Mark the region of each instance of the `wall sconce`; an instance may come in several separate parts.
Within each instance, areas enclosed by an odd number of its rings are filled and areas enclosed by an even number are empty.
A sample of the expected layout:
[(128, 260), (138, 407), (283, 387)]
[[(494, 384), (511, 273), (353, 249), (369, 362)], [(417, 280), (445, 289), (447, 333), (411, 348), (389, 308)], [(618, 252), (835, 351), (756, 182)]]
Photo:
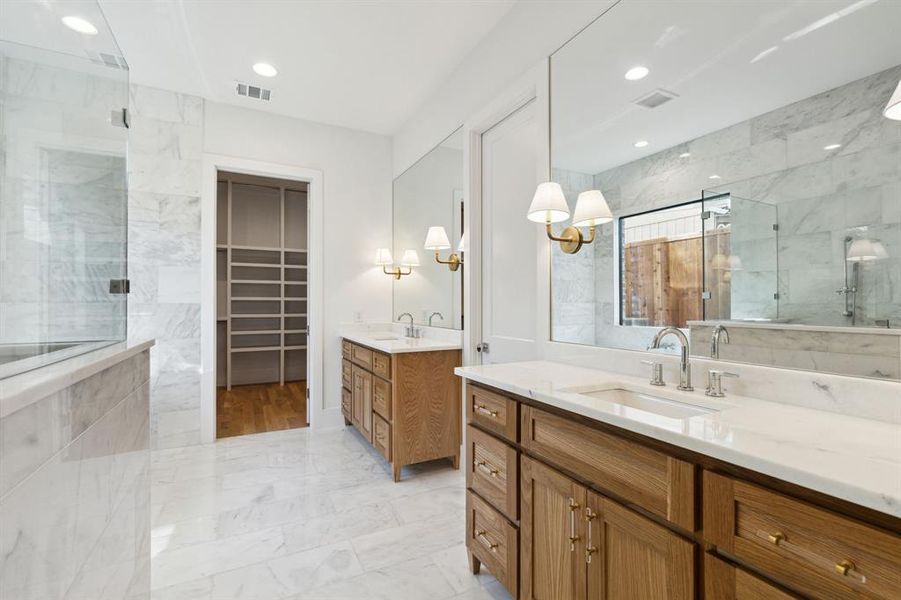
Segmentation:
[(888, 254), (885, 247), (879, 240), (864, 239), (851, 240), (847, 245), (846, 250), (846, 260), (849, 262), (866, 262), (888, 258)]
[[(562, 251), (568, 254), (576, 254), (584, 244), (591, 244), (596, 238), (596, 226), (613, 220), (612, 214), (601, 191), (591, 190), (579, 194), (571, 226), (565, 228), (560, 236), (554, 236), (551, 224), (569, 219), (570, 213), (561, 186), (554, 182), (545, 182), (538, 185), (526, 217), (532, 221), (545, 224), (548, 238), (559, 243)], [(584, 237), (579, 227), (590, 227), (588, 238)]]
[(412, 272), (412, 267), (420, 266), (419, 258), (417, 252), (411, 249), (407, 249), (402, 256), (400, 267), (393, 267), (389, 270), (387, 265), (393, 265), (393, 260), (390, 249), (386, 248), (378, 248), (376, 251), (375, 264), (381, 266), (385, 274), (393, 277), (398, 280), (405, 275), (410, 275)]
[(463, 263), (462, 253), (464, 250), (464, 237), (461, 237), (460, 243), (458, 249), (459, 254), (455, 253), (450, 254), (447, 260), (441, 260), (439, 250), (450, 249), (451, 245), (449, 239), (443, 226), (431, 226), (428, 231), (424, 246), (425, 250), (434, 250), (436, 263), (448, 265), (450, 271), (456, 272)]

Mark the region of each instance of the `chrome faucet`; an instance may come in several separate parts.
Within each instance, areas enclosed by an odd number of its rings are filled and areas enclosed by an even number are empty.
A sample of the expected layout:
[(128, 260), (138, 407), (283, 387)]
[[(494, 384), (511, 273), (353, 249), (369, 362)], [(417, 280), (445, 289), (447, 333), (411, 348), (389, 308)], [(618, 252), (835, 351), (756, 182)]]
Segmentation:
[(714, 327), (711, 338), (710, 354), (711, 358), (718, 359), (719, 357), (719, 351), (720, 343), (730, 343), (729, 334), (728, 330), (723, 325), (719, 324)]
[(680, 382), (677, 389), (683, 391), (694, 391), (691, 382), (691, 371), (689, 357), (689, 341), (683, 332), (677, 328), (671, 326), (664, 328), (657, 332), (649, 349), (660, 349), (662, 341), (666, 336), (672, 334), (678, 338), (681, 348), (680, 371)]
[(400, 314), (397, 319), (400, 323), (405, 316), (409, 317), (410, 321), (409, 325), (405, 329), (405, 336), (410, 338), (415, 337), (414, 318), (412, 314), (408, 312)]
[(439, 312), (435, 311), (437, 312), (434, 312), (429, 316), (428, 323), (431, 328), (432, 324), (432, 321), (433, 317), (438, 316), (443, 322), (444, 318), (443, 315)]

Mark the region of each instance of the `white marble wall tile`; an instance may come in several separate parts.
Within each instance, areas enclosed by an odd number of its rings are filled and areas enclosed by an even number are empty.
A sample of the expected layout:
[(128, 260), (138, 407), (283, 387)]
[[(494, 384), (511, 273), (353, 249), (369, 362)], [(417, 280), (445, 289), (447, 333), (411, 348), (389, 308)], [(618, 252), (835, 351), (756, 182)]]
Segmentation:
[(149, 545), (145, 543), (149, 511), (149, 386), (144, 383), (98, 418), (80, 435), (39, 466), (29, 476), (0, 498), (0, 596), (19, 600), (84, 599), (124, 597), (146, 598), (146, 566), (149, 559)]

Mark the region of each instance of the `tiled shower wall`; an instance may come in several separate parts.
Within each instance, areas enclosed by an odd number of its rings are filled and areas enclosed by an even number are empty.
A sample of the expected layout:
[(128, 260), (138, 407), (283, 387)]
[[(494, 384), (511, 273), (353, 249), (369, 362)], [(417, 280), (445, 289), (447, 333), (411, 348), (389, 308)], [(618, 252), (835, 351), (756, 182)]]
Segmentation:
[[(901, 76), (901, 65), (632, 162), (592, 176), (555, 169), (554, 176), (573, 198), (591, 176), (594, 188), (602, 190), (615, 214), (622, 215), (668, 206), (702, 197), (702, 191), (729, 192), (742, 198), (776, 205), (779, 223), (779, 317), (788, 321), (824, 325), (850, 325), (850, 319), (841, 315), (844, 300), (834, 292), (842, 285), (843, 240), (846, 235), (877, 238), (886, 246), (890, 259), (864, 264), (857, 324), (873, 325), (877, 319), (889, 319), (894, 328), (901, 325), (901, 123), (883, 118), (880, 112)], [(594, 249), (595, 313), (591, 319), (585, 312), (591, 294), (572, 283), (592, 252), (566, 257), (554, 251), (553, 272), (555, 340), (637, 347), (648, 342), (645, 329), (615, 327), (613, 228), (608, 224)], [(741, 249), (743, 263), (756, 264), (753, 243)], [(593, 341), (586, 327), (576, 327), (581, 315), (585, 324), (596, 324)], [(710, 189), (710, 174), (720, 175), (716, 189)], [(824, 151), (824, 145), (842, 143), (839, 150)]]
[(131, 290), (128, 306), (128, 331), (131, 338), (155, 338), (151, 364), (151, 435), (154, 448), (176, 447), (200, 443), (200, 255), (201, 249), (200, 214), (201, 170), (203, 146), (203, 100), (197, 97), (135, 85), (131, 87), (128, 162), (129, 199), (128, 262)]

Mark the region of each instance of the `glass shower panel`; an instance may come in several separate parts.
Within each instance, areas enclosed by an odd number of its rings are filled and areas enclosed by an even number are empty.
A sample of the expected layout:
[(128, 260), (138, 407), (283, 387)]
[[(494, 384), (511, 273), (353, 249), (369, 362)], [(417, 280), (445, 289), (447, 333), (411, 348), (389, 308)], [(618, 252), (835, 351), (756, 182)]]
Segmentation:
[[(126, 338), (126, 298), (116, 287), (127, 278), (126, 114), (122, 110), (128, 106), (128, 70), (95, 2), (9, 3), (0, 16), (0, 178), (0, 377), (8, 376)], [(77, 6), (99, 30), (97, 36), (84, 36), (66, 29), (59, 19)]]
[(704, 261), (704, 320), (774, 321), (778, 318), (777, 245), (777, 207), (727, 194), (705, 196), (703, 201)]

